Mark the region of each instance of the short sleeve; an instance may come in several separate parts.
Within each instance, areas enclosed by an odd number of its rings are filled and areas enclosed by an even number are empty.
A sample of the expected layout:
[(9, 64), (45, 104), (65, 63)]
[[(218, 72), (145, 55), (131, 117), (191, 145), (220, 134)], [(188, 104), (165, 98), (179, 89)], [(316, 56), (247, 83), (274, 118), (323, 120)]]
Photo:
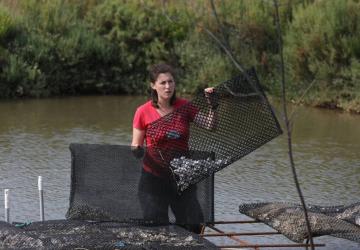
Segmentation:
[(135, 113), (133, 121), (133, 128), (136, 128), (141, 130), (145, 130), (145, 126), (143, 114), (142, 110), (139, 108), (138, 108)]

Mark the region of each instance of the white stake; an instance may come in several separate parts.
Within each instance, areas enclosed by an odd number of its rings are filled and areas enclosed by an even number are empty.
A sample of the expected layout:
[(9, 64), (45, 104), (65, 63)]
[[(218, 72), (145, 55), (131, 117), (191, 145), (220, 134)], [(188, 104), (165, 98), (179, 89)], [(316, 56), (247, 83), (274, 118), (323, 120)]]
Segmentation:
[(44, 221), (44, 206), (43, 195), (42, 178), (41, 176), (38, 176), (38, 187), (39, 193), (40, 209), (40, 220), (43, 221)]
[(10, 223), (10, 210), (9, 203), (10, 205), (9, 198), (9, 189), (5, 189), (4, 192), (5, 214), (5, 221), (9, 223)]

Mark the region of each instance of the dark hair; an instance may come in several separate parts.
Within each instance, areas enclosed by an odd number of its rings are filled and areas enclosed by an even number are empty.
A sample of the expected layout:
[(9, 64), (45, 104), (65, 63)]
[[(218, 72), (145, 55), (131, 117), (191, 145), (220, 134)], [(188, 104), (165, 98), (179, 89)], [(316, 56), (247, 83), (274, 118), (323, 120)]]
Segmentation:
[[(161, 64), (157, 64), (150, 66), (149, 70), (149, 74), (150, 82), (154, 84), (155, 84), (156, 81), (160, 73), (170, 73), (175, 79), (175, 72), (173, 68), (169, 64), (163, 63), (159, 63)], [(158, 103), (158, 96), (157, 91), (151, 88), (150, 89), (150, 94), (152, 102), (152, 105), (157, 108), (159, 108)], [(173, 105), (176, 99), (176, 91), (174, 91), (174, 93), (170, 100), (170, 105)]]

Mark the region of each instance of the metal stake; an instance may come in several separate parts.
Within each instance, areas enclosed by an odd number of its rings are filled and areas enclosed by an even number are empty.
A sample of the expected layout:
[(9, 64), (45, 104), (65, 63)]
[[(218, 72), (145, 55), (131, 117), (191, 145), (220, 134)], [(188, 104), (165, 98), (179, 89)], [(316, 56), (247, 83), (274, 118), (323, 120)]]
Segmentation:
[(42, 180), (42, 176), (38, 176), (38, 187), (39, 193), (40, 209), (40, 220), (43, 221), (44, 221), (44, 206), (43, 193)]
[(8, 223), (10, 223), (10, 214), (9, 199), (9, 189), (5, 189), (4, 192), (5, 214), (5, 221)]

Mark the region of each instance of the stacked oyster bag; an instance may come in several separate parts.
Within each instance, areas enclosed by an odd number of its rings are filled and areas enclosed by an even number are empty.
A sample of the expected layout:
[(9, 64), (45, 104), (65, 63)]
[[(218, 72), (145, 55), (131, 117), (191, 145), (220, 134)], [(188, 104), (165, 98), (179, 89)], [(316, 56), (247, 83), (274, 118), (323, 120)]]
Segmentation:
[[(308, 239), (308, 235), (303, 208), (300, 204), (296, 204), (283, 202), (261, 202), (259, 203), (247, 203), (239, 205), (239, 211), (244, 214), (268, 225), (276, 230), (291, 240), (300, 243)], [(356, 242), (360, 242), (360, 223), (358, 219), (360, 216), (360, 202), (347, 205), (329, 206), (307, 205), (308, 216), (312, 234), (313, 237), (318, 236), (329, 235), (350, 240)]]

